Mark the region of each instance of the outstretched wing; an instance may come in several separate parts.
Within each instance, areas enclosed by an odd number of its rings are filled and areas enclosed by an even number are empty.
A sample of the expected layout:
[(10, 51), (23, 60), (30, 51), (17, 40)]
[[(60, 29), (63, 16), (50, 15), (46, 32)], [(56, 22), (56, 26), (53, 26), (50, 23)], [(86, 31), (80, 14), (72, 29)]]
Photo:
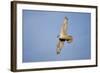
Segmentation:
[(61, 50), (64, 45), (64, 41), (60, 41), (60, 39), (57, 44), (57, 49), (56, 50), (57, 54), (60, 54)]
[(68, 18), (66, 17), (65, 16), (64, 21), (61, 27), (61, 31), (60, 34), (67, 34), (68, 22)]

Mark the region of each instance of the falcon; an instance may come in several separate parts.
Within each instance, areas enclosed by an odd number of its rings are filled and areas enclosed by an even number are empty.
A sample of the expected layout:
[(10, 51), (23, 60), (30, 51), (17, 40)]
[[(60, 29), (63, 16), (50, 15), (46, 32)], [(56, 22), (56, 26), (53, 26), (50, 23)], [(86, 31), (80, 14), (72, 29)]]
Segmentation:
[(65, 15), (63, 23), (61, 26), (61, 28), (59, 36), (58, 35), (59, 40), (58, 41), (56, 50), (57, 54), (61, 54), (60, 53), (64, 45), (64, 42), (67, 41), (69, 43), (73, 42), (72, 41), (72, 36), (70, 34), (69, 36), (67, 32), (68, 28), (68, 19)]

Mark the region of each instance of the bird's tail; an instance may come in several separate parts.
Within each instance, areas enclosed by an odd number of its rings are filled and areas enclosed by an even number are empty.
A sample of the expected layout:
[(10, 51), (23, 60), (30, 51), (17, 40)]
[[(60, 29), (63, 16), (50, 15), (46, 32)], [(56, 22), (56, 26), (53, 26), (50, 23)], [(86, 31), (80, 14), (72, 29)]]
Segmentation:
[(66, 41), (69, 43), (71, 43), (73, 40), (72, 36), (69, 36), (69, 39)]

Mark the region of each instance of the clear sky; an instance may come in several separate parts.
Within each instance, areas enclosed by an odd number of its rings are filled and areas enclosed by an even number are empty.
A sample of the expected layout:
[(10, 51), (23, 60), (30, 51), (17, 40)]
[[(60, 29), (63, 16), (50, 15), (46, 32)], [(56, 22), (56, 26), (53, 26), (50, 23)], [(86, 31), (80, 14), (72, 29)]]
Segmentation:
[[(91, 15), (90, 13), (86, 13), (70, 12), (59, 12), (43, 11), (27, 10), (23, 10), (23, 43), (23, 62), (32, 62), (49, 61), (54, 61), (71, 60), (77, 60), (90, 59), (91, 57), (91, 43), (90, 45), (91, 39)], [(57, 35), (59, 35), (60, 29), (63, 22), (65, 16), (69, 19), (68, 23), (68, 34), (72, 36), (73, 38), (73, 42), (69, 44), (70, 43), (65, 42), (64, 45), (64, 46), (59, 56), (58, 54), (57, 56), (56, 51), (57, 40), (58, 41)]]

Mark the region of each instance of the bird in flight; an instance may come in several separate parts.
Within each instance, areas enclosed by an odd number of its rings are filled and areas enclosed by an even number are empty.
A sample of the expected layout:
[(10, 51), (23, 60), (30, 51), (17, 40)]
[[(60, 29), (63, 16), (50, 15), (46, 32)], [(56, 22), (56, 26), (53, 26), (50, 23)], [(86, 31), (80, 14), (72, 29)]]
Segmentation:
[(69, 43), (73, 42), (72, 41), (72, 36), (68, 35), (67, 31), (68, 29), (68, 19), (65, 15), (63, 23), (61, 26), (61, 28), (59, 36), (58, 35), (59, 40), (58, 41), (56, 50), (57, 54), (61, 54), (60, 53), (64, 45), (64, 42), (67, 41)]

